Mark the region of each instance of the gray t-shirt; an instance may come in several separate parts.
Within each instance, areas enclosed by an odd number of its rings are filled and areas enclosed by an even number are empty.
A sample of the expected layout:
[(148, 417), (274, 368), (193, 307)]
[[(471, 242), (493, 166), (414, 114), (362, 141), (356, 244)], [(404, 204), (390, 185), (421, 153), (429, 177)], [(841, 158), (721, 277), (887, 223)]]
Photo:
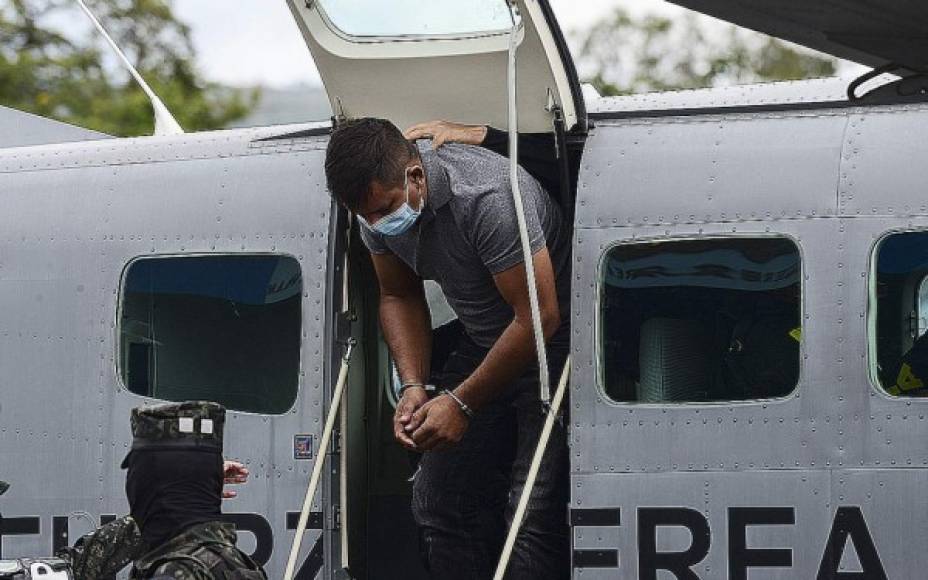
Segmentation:
[[(422, 278), (436, 281), (472, 340), (482, 347), (490, 348), (513, 319), (513, 312), (495, 286), (492, 276), (524, 262), (517, 220), (510, 187), (508, 159), (480, 147), (450, 144), (433, 151), (428, 141), (419, 142), (419, 149), (426, 174), (428, 191), (427, 203), (419, 220), (408, 232), (398, 236), (382, 236), (361, 225), (363, 243), (375, 254), (393, 253)], [(547, 246), (554, 266), (563, 328), (569, 319), (570, 251), (569, 229), (557, 205), (534, 178), (520, 168), (520, 184), (532, 252), (536, 253)]]

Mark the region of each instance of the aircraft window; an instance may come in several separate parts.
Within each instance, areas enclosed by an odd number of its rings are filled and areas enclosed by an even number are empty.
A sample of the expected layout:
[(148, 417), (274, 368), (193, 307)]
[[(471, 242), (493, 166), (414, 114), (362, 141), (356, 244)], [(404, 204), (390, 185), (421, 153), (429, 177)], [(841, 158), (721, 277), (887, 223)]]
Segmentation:
[(618, 245), (609, 250), (604, 261), (600, 313), (601, 376), (606, 394), (615, 402), (674, 403), (767, 399), (786, 396), (794, 390), (799, 379), (801, 327), (800, 285), (801, 265), (798, 247), (787, 238), (729, 238), (626, 244)]
[(879, 244), (876, 259), (875, 291), (872, 296), (876, 303), (875, 318), (876, 375), (881, 386), (891, 395), (910, 397), (928, 396), (928, 338), (925, 321), (928, 316), (928, 290), (925, 285), (928, 274), (928, 232), (907, 232), (888, 236)]
[(457, 36), (496, 32), (511, 29), (512, 21), (506, 0), (395, 0), (387, 4), (380, 0), (319, 0), (319, 7), (333, 27), (348, 36), (359, 37)]
[(140, 258), (131, 263), (124, 275), (120, 306), (119, 367), (123, 383), (131, 392), (148, 397), (174, 401), (191, 400), (212, 400), (239, 411), (272, 414), (285, 413), (295, 402), (299, 379), (302, 281), (300, 265), (294, 258), (276, 255), (217, 255), (205, 256)]

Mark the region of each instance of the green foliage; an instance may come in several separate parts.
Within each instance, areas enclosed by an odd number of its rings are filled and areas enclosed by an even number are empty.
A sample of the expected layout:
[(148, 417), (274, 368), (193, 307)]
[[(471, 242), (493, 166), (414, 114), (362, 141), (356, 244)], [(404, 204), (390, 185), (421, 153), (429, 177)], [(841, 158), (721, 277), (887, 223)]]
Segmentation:
[(580, 36), (580, 69), (588, 72), (584, 81), (592, 83), (603, 96), (699, 88), (725, 85), (822, 77), (836, 74), (837, 60), (795, 47), (781, 41), (729, 25), (723, 25), (692, 14), (675, 20), (653, 15), (635, 17), (618, 8), (612, 15), (596, 24)]
[[(78, 40), (58, 32), (53, 23), (65, 19), (84, 19), (71, 0), (0, 0), (0, 104), (118, 136), (150, 135), (153, 131), (153, 115), (147, 97), (121, 69), (106, 64), (109, 54), (93, 30)], [(129, 58), (187, 131), (217, 129), (246, 116), (257, 103), (259, 92), (234, 90), (201, 79), (195, 67), (195, 53), (191, 40), (189, 27), (174, 17), (169, 0), (95, 0), (87, 2)]]

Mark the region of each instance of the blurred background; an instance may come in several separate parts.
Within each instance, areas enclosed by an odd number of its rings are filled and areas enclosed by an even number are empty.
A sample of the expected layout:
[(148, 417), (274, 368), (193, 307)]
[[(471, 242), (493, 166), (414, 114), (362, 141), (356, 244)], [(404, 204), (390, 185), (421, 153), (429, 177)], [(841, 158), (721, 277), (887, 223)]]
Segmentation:
[[(331, 112), (317, 72), (284, 0), (86, 0), (88, 4), (187, 131), (287, 123), (327, 119)], [(582, 81), (592, 83), (603, 96), (852, 74), (861, 71), (860, 67), (706, 17), (658, 0), (550, 0), (571, 48)], [(112, 57), (73, 0), (0, 0), (0, 104), (117, 136), (151, 135), (153, 122), (149, 102)]]

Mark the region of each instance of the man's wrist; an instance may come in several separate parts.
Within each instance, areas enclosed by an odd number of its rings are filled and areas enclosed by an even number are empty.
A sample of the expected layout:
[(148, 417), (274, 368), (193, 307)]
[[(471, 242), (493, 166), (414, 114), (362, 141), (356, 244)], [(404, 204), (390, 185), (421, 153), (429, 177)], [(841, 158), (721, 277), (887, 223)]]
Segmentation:
[(420, 389), (428, 394), (432, 393), (436, 391), (436, 387), (433, 385), (417, 382), (404, 382), (399, 390), (399, 394), (400, 398), (410, 389)]
[(441, 394), (445, 395), (451, 399), (456, 404), (467, 419), (472, 419), (475, 413), (473, 409), (468, 405), (456, 394), (452, 391), (447, 389), (442, 389)]
[(480, 145), (484, 143), (488, 134), (488, 127), (484, 125), (473, 126), (473, 135), (474, 143)]

